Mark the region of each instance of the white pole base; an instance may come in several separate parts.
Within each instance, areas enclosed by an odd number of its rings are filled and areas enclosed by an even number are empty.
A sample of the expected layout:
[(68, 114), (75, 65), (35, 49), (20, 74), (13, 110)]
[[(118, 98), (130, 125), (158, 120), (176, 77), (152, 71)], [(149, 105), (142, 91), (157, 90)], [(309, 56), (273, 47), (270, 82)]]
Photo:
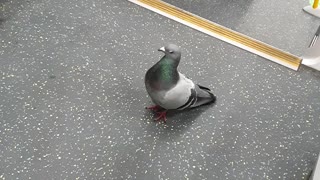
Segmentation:
[(320, 178), (320, 154), (319, 156), (314, 169), (313, 170), (312, 177), (308, 180), (319, 180)]
[(318, 40), (314, 45), (306, 50), (303, 57), (302, 64), (317, 70), (320, 71), (320, 50), (319, 52), (320, 46), (320, 40)]
[(320, 18), (320, 8), (315, 9), (314, 10), (312, 6), (307, 6), (302, 9), (308, 13)]

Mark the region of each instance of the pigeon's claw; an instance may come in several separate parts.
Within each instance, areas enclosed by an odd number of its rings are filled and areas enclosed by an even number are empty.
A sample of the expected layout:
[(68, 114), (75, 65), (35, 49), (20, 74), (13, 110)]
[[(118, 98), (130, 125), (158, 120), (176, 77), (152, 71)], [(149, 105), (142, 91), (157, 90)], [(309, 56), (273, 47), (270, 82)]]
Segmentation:
[(162, 111), (164, 112), (157, 112), (158, 116), (156, 120), (154, 121), (159, 121), (157, 122), (163, 121), (165, 124), (167, 119), (166, 117), (167, 111)]

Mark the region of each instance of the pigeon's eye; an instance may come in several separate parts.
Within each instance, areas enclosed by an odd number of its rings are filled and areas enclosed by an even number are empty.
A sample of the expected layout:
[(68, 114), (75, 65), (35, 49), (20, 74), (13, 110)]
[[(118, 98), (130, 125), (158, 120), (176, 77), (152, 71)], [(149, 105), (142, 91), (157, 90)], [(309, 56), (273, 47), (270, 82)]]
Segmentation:
[(174, 51), (170, 51), (168, 52), (172, 54), (173, 52)]

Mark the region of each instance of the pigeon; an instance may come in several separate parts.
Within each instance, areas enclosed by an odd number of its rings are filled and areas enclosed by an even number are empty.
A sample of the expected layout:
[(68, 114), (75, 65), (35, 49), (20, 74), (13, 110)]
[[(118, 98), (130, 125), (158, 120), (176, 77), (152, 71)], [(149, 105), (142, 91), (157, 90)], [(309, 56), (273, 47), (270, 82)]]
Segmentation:
[(157, 50), (165, 54), (161, 59), (146, 72), (145, 77), (145, 86), (148, 94), (155, 105), (145, 108), (155, 111), (158, 115), (156, 121), (161, 121), (166, 122), (166, 115), (168, 110), (184, 110), (184, 109), (197, 107), (203, 105), (214, 103), (216, 100), (216, 98), (209, 88), (196, 84), (191, 80), (183, 74), (177, 70), (181, 57), (181, 51), (179, 46), (172, 44), (168, 45)]

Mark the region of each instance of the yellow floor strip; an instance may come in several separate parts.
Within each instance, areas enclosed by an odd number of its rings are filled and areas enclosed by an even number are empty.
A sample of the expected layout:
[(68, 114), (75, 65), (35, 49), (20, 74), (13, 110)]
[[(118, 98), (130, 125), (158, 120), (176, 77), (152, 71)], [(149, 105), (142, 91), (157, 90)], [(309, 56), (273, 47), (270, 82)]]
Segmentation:
[(227, 28), (220, 25), (207, 20), (191, 13), (187, 12), (160, 0), (129, 0), (129, 1), (160, 14), (193, 28), (197, 30), (219, 39), (229, 43), (253, 53), (277, 63), (278, 63), (294, 70), (298, 70), (301, 63), (302, 59), (287, 52), (285, 52), (272, 46)]

